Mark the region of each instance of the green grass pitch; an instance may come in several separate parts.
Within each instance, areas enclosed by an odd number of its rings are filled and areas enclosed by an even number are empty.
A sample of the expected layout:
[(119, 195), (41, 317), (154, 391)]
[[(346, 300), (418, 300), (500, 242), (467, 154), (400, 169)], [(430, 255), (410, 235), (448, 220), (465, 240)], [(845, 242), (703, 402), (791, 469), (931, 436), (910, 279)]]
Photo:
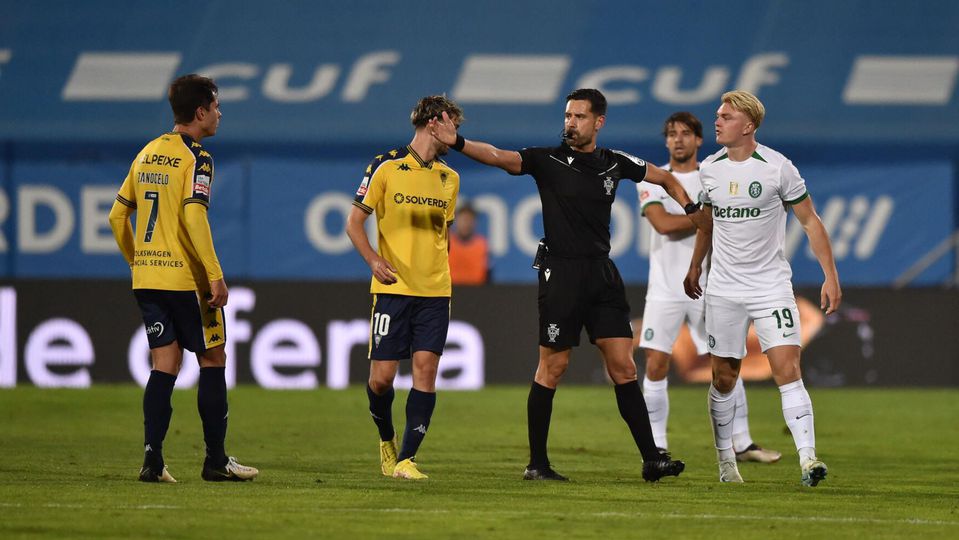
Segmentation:
[[(232, 391), (227, 451), (262, 471), (255, 483), (210, 485), (199, 478), (203, 449), (194, 391), (175, 392), (173, 422), (165, 446), (166, 461), (178, 485), (148, 485), (135, 481), (141, 458), (141, 390), (132, 386), (99, 386), (89, 390), (43, 390), (27, 387), (0, 391), (0, 538), (42, 537), (93, 538), (612, 538), (920, 537), (959, 538), (959, 391), (949, 390), (812, 389), (820, 457), (829, 465), (829, 476), (818, 488), (802, 488), (792, 439), (784, 430), (778, 393), (772, 386), (747, 385), (753, 437), (761, 444), (784, 451), (780, 464), (742, 464), (743, 485), (719, 485), (703, 387), (671, 388), (670, 448), (686, 464), (685, 474), (653, 484), (642, 482), (639, 456), (618, 413), (611, 387), (562, 387), (556, 396), (550, 440), (553, 465), (573, 480), (567, 484), (521, 481), (526, 455), (525, 387), (496, 387), (477, 392), (441, 392), (429, 434), (418, 456), (421, 469), (432, 477), (423, 483), (397, 480), (380, 476), (376, 435), (361, 387), (347, 391), (275, 392), (245, 386)], [(406, 392), (398, 392), (394, 408), (395, 423), (401, 429)]]

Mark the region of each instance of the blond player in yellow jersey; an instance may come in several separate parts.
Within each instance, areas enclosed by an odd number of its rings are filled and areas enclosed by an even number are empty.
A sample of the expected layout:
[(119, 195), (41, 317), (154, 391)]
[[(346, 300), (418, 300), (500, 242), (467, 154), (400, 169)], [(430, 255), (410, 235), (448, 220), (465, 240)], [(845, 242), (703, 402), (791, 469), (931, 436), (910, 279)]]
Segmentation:
[[(347, 221), (346, 230), (355, 247), (371, 268), (373, 301), (369, 355), (371, 362), (367, 392), (370, 411), (380, 435), (381, 470), (384, 475), (415, 480), (428, 478), (418, 470), (414, 457), (427, 432), (436, 401), (435, 386), (439, 360), (445, 346), (450, 316), (451, 281), (448, 260), (449, 224), (453, 221), (459, 187), (459, 175), (438, 158), (448, 153), (448, 147), (431, 136), (427, 129), (428, 121), (445, 113), (458, 124), (463, 118), (461, 108), (444, 96), (429, 96), (420, 100), (410, 115), (416, 133), (409, 145), (377, 156), (366, 169)], [(400, 360), (412, 359), (413, 385), (406, 404), (406, 424), (401, 449), (398, 454), (391, 412), (394, 395), (393, 384)], [(378, 252), (371, 245), (363, 224), (373, 212), (377, 218)]]
[[(222, 309), (228, 298), (228, 289), (215, 251), (207, 215), (214, 173), (212, 156), (199, 144), (202, 139), (216, 134), (220, 117), (217, 85), (209, 78), (187, 74), (172, 81), (168, 95), (175, 121), (174, 130), (153, 140), (140, 151), (120, 189), (109, 216), (115, 239), (133, 274), (133, 289), (143, 317), (153, 366), (143, 397), (145, 458), (138, 478), (145, 482), (176, 482), (165, 466), (161, 448), (172, 416), (171, 397), (185, 348), (195, 353), (200, 365), (197, 403), (203, 427), (207, 455), (200, 475), (206, 481), (242, 481), (255, 479), (259, 470), (240, 464), (224, 450), (228, 412), (224, 347), (226, 336)], [(131, 227), (130, 216), (136, 212), (136, 229)]]

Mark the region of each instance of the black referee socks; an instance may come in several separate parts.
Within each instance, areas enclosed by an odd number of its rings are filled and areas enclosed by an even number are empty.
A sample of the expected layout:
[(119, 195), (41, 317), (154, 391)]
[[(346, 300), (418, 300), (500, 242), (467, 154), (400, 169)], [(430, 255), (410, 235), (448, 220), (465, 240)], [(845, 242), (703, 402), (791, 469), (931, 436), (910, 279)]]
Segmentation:
[(655, 460), (660, 459), (652, 433), (648, 415), (648, 410), (637, 381), (615, 385), (615, 392), (620, 413), (630, 430), (637, 446), (642, 454), (644, 460)]
[(547, 453), (547, 442), (552, 410), (553, 400), (556, 390), (548, 388), (539, 384), (534, 381), (531, 386), (527, 404), (529, 445), (530, 449), (530, 459), (529, 468), (536, 469), (544, 468), (550, 464)]

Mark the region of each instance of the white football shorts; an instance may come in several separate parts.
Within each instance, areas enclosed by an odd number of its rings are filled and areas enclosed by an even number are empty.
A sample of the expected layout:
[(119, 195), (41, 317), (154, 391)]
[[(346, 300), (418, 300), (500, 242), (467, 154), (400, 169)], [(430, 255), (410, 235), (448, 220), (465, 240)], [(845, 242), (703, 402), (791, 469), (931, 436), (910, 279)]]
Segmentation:
[(677, 301), (649, 300), (645, 303), (640, 344), (641, 348), (661, 351), (670, 354), (681, 329), (683, 322), (687, 322), (693, 342), (699, 355), (706, 354), (706, 333), (704, 319), (705, 305), (703, 301)]
[(706, 294), (705, 299), (707, 345), (710, 353), (720, 357), (741, 359), (744, 355), (745, 345), (749, 324), (753, 323), (763, 352), (773, 347), (787, 345), (801, 346), (801, 329), (798, 309), (793, 296), (784, 297), (780, 296), (753, 298), (731, 297), (722, 297)]

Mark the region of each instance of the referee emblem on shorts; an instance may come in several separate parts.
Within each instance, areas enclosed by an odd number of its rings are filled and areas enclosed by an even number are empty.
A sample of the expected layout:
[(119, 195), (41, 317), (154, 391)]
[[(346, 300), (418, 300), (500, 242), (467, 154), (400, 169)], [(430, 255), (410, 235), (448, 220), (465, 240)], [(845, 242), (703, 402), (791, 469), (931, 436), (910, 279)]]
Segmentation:
[(761, 195), (762, 191), (762, 185), (757, 181), (753, 181), (749, 186), (748, 191), (749, 195), (753, 198), (757, 198)]
[(708, 341), (707, 339), (708, 345), (711, 348), (715, 347), (716, 342), (714, 337), (712, 335), (708, 335)]
[(651, 328), (647, 328), (645, 332), (644, 333), (644, 338), (647, 340), (652, 340), (654, 335), (654, 330)]
[(547, 329), (547, 334), (550, 342), (554, 344), (560, 332), (559, 327), (555, 324), (550, 323)]

